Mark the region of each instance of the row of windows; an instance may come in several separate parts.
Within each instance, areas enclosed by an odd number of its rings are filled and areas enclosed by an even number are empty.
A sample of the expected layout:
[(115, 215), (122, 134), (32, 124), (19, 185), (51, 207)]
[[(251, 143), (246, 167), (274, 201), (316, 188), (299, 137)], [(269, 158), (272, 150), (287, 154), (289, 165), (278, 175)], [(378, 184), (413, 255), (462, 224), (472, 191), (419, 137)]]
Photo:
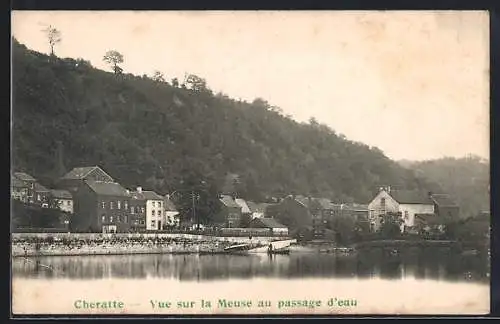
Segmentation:
[[(112, 201), (110, 201), (109, 204), (109, 208), (111, 209), (115, 209), (115, 203)], [(116, 204), (117, 209), (121, 209), (122, 205), (122, 203), (121, 201), (117, 201)], [(125, 210), (128, 209), (128, 201), (124, 201), (123, 204), (123, 206)], [(103, 201), (101, 203), (101, 208), (105, 209), (106, 207), (106, 203), (107, 202)]]
[[(116, 204), (112, 201), (109, 202), (109, 207), (110, 209), (114, 209), (116, 205), (116, 209), (121, 209), (122, 205), (122, 203), (121, 201), (117, 201)], [(153, 208), (156, 207), (161, 208), (162, 206), (162, 202), (160, 201), (156, 202), (156, 205), (154, 201), (153, 200), (152, 206), (153, 204)], [(124, 201), (123, 204), (123, 209), (128, 209), (128, 201)], [(106, 207), (107, 206), (105, 201), (102, 201), (101, 204), (101, 208), (105, 209)], [(134, 207), (131, 206), (131, 212), (134, 213)], [(142, 208), (142, 212), (144, 212), (144, 208)]]
[(131, 206), (130, 211), (131, 209), (131, 214), (139, 213), (143, 213), (145, 212), (145, 208), (143, 207), (137, 207)]
[(128, 219), (127, 215), (123, 215), (123, 216), (120, 215), (116, 216), (116, 218), (112, 215), (111, 214), (108, 218), (104, 213), (101, 217), (101, 222), (104, 223), (108, 222), (113, 223), (116, 219), (116, 222), (119, 222), (128, 223)]

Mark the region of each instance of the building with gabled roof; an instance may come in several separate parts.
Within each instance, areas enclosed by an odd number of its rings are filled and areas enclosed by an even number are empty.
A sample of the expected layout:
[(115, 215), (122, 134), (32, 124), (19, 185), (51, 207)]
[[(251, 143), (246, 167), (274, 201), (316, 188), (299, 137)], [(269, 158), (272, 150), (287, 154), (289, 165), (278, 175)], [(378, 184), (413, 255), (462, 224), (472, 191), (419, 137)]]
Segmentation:
[(377, 230), (380, 226), (382, 217), (383, 217), (388, 213), (400, 213), (404, 221), (401, 228), (403, 232), (407, 227), (410, 231), (415, 225), (415, 214), (434, 214), (434, 203), (428, 193), (424, 193), (419, 191), (399, 190), (393, 190), (389, 187), (384, 188), (380, 188), (380, 190), (368, 205), (371, 229)]
[(180, 225), (180, 214), (171, 198), (170, 197), (168, 194), (164, 196), (164, 208), (165, 214), (164, 223), (168, 226), (179, 227)]
[(72, 195), (69, 191), (65, 190), (61, 190), (53, 189), (54, 190), (50, 190), (50, 195), (55, 201), (60, 210), (61, 210), (68, 213), (73, 214), (74, 211), (73, 206), (73, 199)]
[[(162, 230), (165, 224), (164, 197), (153, 191), (147, 190), (143, 190), (140, 186), (136, 188), (136, 191), (130, 192), (132, 201), (131, 212), (134, 216), (134, 225), (136, 225), (137, 220), (141, 226), (143, 224), (142, 221), (144, 221), (144, 229), (152, 231)], [(138, 219), (139, 214), (137, 208), (140, 208), (140, 211), (144, 210), (144, 214), (141, 213), (141, 217)]]
[(58, 185), (61, 189), (65, 189), (71, 192), (75, 191), (79, 186), (83, 185), (83, 182), (89, 180), (89, 181), (108, 182), (116, 182), (108, 173), (98, 166), (86, 166), (84, 167), (76, 167), (71, 170), (58, 180)]
[(72, 194), (74, 199), (74, 217), (72, 217), (71, 227), (73, 231), (82, 232), (102, 232), (106, 233), (125, 232), (130, 231), (130, 212), (129, 205), (131, 197), (129, 191), (122, 187), (119, 183), (105, 181), (83, 180)]
[(250, 228), (266, 228), (270, 230), (273, 234), (275, 233), (284, 235), (288, 235), (288, 227), (280, 223), (276, 220), (272, 218), (254, 218), (250, 223)]
[(242, 207), (236, 202), (236, 198), (228, 195), (221, 195), (219, 198), (220, 206), (220, 210), (216, 222), (225, 227), (230, 228), (239, 227), (241, 222), (242, 216)]
[(456, 220), (460, 219), (460, 209), (458, 205), (450, 195), (446, 194), (438, 193), (440, 194), (430, 193), (430, 197), (434, 204), (434, 211), (437, 216), (444, 221), (449, 221)]

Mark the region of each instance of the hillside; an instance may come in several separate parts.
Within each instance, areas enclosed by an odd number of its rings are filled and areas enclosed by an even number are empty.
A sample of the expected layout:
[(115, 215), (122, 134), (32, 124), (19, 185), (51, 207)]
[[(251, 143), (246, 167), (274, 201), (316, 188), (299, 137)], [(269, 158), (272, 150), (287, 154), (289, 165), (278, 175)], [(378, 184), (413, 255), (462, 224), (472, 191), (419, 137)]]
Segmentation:
[(490, 166), (488, 162), (473, 156), (462, 158), (444, 158), (436, 160), (409, 163), (405, 160), (404, 164), (415, 172), (419, 177), (424, 178), (431, 179), (438, 184), (441, 191), (446, 192), (454, 196), (461, 209), (464, 216), (475, 216), (480, 210), (490, 210), (490, 197), (489, 193), (490, 173)]
[[(238, 194), (249, 199), (262, 200), (268, 195), (279, 196), (291, 193), (326, 197), (338, 201), (353, 201), (367, 203), (379, 186), (387, 184), (397, 187), (410, 189), (420, 187), (426, 191), (429, 184), (414, 177), (413, 172), (402, 167), (388, 158), (378, 149), (347, 140), (329, 128), (313, 120), (309, 123), (299, 123), (281, 114), (279, 108), (273, 107), (264, 100), (258, 99), (251, 103), (237, 101), (220, 94), (215, 95), (208, 91), (195, 91), (172, 86), (168, 83), (128, 74), (117, 75), (94, 68), (84, 60), (60, 59), (32, 51), (15, 41), (13, 45), (13, 132), (12, 155), (14, 168), (28, 172), (51, 186), (50, 181), (72, 167), (87, 165), (100, 165), (127, 188), (139, 185), (162, 193), (185, 188), (192, 188), (205, 192), (208, 198), (220, 191), (228, 174), (238, 174), (240, 180), (236, 187)], [(58, 141), (62, 145), (62, 156), (57, 155)]]

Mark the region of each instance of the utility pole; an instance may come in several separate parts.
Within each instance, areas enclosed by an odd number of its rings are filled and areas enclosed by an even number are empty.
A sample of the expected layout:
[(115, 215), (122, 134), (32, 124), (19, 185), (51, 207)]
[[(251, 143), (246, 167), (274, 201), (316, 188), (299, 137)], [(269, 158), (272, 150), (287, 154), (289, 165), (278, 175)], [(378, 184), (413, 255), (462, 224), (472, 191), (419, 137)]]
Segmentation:
[(199, 229), (199, 225), (196, 219), (195, 204), (195, 196), (194, 191), (190, 192), (192, 193), (192, 203), (193, 215), (193, 219), (196, 223), (196, 228)]

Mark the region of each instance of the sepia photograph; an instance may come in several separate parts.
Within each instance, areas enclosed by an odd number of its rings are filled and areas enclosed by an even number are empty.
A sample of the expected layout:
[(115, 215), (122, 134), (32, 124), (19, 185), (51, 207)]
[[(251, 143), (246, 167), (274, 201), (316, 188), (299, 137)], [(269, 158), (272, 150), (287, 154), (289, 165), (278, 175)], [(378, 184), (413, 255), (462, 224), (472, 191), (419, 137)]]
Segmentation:
[(41, 11), (17, 10), (11, 11), (11, 168), (10, 177), (11, 315), (16, 316), (45, 315), (421, 315), (485, 315), (490, 313), (490, 72), (489, 15), (487, 11)]

